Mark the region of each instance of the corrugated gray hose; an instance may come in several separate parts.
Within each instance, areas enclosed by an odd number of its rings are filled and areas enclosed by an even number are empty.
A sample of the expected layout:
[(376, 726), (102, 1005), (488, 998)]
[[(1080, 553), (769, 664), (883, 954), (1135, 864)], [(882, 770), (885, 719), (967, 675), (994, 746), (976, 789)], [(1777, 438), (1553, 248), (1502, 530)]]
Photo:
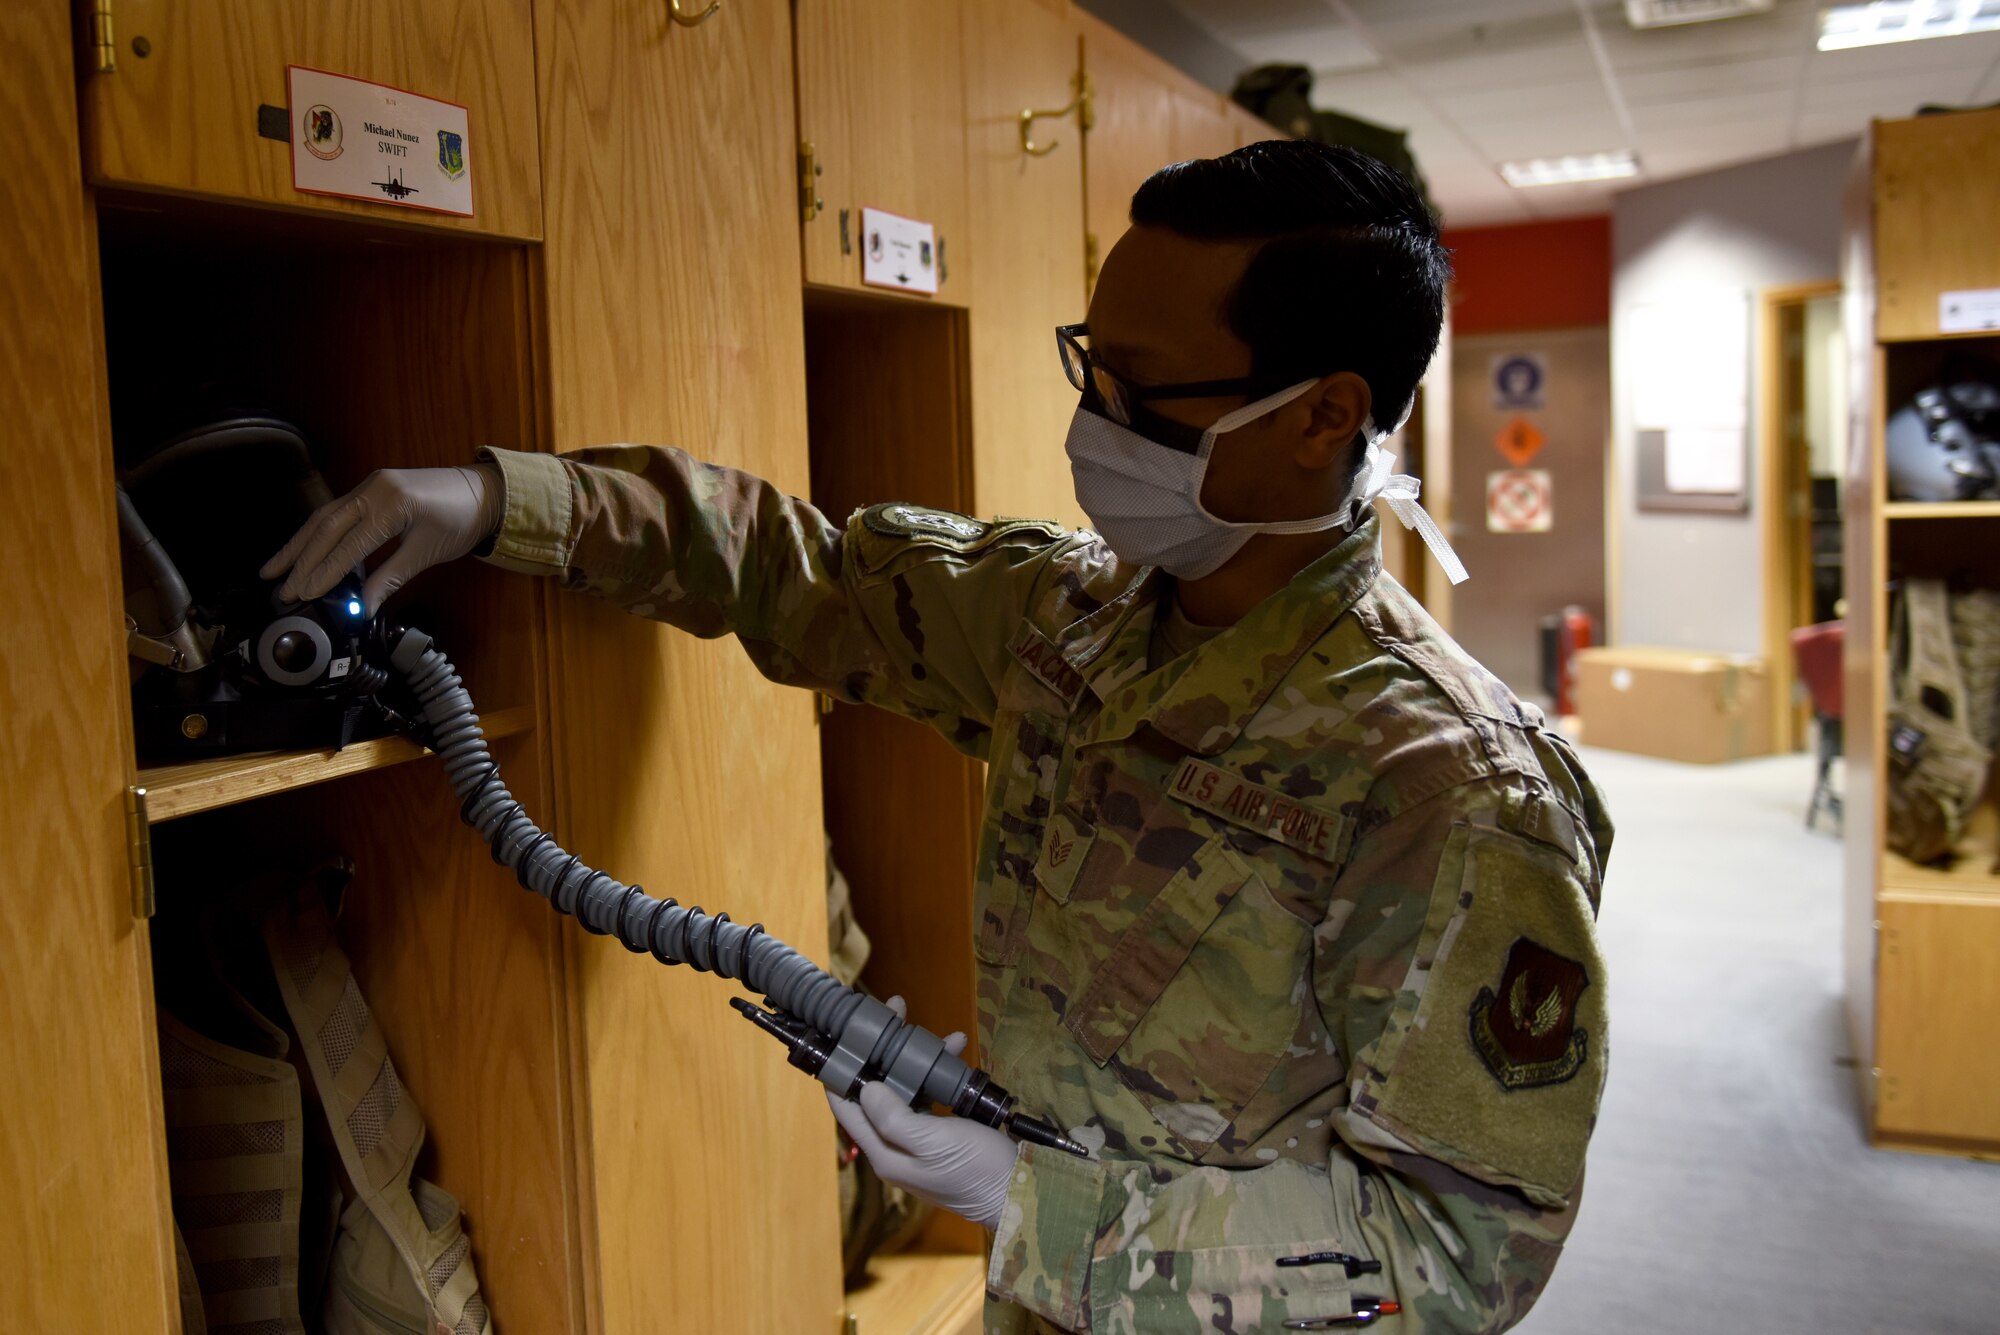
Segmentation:
[(881, 1079), (920, 1107), (934, 1102), (1025, 1139), (1085, 1153), (1050, 1125), (1016, 1110), (1013, 1099), (986, 1074), (946, 1051), (940, 1038), (838, 980), (758, 925), (746, 926), (669, 898), (659, 899), (588, 866), (535, 825), (506, 786), (491, 756), (469, 694), (450, 662), (420, 630), (388, 631), (389, 661), (410, 687), (419, 706), (425, 742), (439, 755), (461, 803), (461, 817), (485, 839), (496, 862), (513, 870), (520, 883), (595, 934), (615, 936), (628, 950), (741, 981), (765, 997), (774, 1014), (737, 999), (736, 1008), (789, 1046), (792, 1062), (844, 1097), (853, 1097), (864, 1080)]

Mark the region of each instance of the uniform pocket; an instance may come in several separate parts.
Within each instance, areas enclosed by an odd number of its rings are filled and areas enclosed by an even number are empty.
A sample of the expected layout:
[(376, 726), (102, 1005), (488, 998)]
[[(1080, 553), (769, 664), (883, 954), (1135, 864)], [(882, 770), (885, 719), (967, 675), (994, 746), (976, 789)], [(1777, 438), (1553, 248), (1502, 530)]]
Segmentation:
[(1310, 928), (1278, 904), (1254, 870), (1218, 834), (1202, 846), (1130, 923), (1066, 1014), (1066, 1023), (1093, 1060), (1111, 1067), (1148, 1105), (1161, 1125), (1198, 1153), (1216, 1142), (1268, 1078), (1296, 1033), (1310, 938)]
[[(1042, 715), (1017, 715), (995, 727), (996, 750), (989, 775), (988, 817), (982, 836), (980, 866), (988, 870), (974, 892), (974, 954), (987, 965), (1009, 966), (1017, 962), (1025, 944), (1027, 924), (1033, 903), (1034, 871), (1048, 819), (1062, 743), (1060, 725)], [(996, 748), (1002, 736), (1010, 743), (1003, 752)]]
[(1130, 1250), (1092, 1261), (1090, 1283), (1093, 1332), (1127, 1333), (1189, 1330), (1277, 1331), (1287, 1320), (1351, 1320), (1353, 1310), (1350, 1285), (1339, 1265), (1281, 1266), (1279, 1260), (1319, 1251), (1339, 1251), (1336, 1241), (1317, 1243), (1266, 1244), (1160, 1251)]

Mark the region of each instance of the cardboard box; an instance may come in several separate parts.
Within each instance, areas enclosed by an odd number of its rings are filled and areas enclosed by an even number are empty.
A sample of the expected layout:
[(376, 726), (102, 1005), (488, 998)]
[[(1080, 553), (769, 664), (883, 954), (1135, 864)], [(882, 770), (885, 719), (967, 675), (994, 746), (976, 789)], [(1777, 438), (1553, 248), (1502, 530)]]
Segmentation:
[(1584, 744), (1692, 763), (1718, 763), (1769, 754), (1773, 745), (1768, 673), (1762, 657), (1645, 647), (1607, 647), (1581, 650), (1575, 658), (1576, 700)]

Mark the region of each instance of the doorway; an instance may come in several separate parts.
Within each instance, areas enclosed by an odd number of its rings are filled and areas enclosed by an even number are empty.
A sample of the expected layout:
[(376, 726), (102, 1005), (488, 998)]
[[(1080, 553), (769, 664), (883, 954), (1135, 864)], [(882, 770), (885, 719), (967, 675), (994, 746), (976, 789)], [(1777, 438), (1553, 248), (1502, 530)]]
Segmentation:
[(1800, 750), (1806, 742), (1812, 712), (1798, 689), (1789, 638), (1793, 629), (1838, 619), (1841, 615), (1842, 545), (1841, 483), (1847, 416), (1846, 367), (1839, 284), (1832, 281), (1766, 291), (1762, 301), (1760, 488), (1770, 503), (1763, 504), (1766, 655), (1772, 673), (1773, 745), (1780, 751)]

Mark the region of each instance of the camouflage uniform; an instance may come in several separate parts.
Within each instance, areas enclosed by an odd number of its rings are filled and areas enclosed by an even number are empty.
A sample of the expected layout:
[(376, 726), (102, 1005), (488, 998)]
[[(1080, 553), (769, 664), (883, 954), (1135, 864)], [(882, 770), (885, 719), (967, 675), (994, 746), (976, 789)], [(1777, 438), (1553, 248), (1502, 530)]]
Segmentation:
[(1349, 1313), (1360, 1295), (1400, 1302), (1386, 1330), (1498, 1331), (1518, 1320), (1542, 1290), (1573, 1220), (1606, 1063), (1606, 982), (1593, 924), (1611, 831), (1600, 797), (1563, 741), (1448, 639), (1381, 567), (1373, 517), (1237, 624), (1181, 658), (1150, 669), (1145, 657), (1165, 578), (1122, 562), (1094, 535), (1034, 522), (989, 523), (893, 503), (858, 512), (843, 530), (762, 480), (660, 448), (608, 447), (559, 458), (492, 452), (506, 475), (506, 517), (491, 557), (707, 637), (733, 632), (766, 676), (919, 718), (989, 767), (975, 895), (981, 1046), (994, 1077), (1096, 1151), (1091, 1161), (1025, 1146), (991, 1252), (987, 1330), (1249, 1331)]

